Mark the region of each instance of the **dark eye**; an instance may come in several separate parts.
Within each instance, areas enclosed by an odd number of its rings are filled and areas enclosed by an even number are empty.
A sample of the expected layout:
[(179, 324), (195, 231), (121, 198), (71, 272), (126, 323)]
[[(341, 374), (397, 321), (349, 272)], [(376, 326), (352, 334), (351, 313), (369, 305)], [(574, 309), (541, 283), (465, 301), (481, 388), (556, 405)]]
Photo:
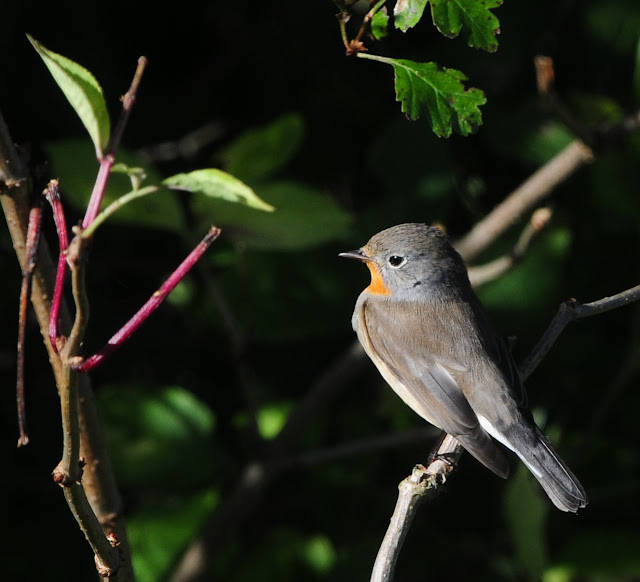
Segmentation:
[(405, 258), (401, 256), (395, 255), (393, 255), (389, 257), (388, 261), (391, 266), (396, 268), (400, 266), (405, 262)]

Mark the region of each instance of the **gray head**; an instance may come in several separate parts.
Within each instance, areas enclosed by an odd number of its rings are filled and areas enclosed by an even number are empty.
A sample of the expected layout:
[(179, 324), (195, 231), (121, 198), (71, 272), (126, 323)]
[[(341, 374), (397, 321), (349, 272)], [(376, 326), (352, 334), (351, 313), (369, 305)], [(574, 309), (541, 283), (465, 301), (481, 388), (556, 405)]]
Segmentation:
[(449, 242), (445, 234), (438, 228), (419, 223), (407, 223), (388, 228), (373, 236), (366, 245), (357, 251), (342, 254), (342, 256), (357, 258), (366, 262), (374, 275), (374, 268), (380, 276), (384, 285), (394, 297), (399, 299), (407, 293), (438, 291), (444, 294), (450, 292), (454, 294), (465, 293), (470, 289), (466, 268), (462, 259)]

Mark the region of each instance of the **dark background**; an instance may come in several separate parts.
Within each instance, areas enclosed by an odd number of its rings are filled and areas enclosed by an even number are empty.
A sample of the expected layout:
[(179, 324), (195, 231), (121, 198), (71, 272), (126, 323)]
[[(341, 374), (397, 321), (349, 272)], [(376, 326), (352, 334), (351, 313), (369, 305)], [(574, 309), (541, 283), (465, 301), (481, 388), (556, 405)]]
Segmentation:
[[(140, 54), (150, 62), (122, 146), (133, 153), (208, 126), (214, 137), (195, 152), (154, 163), (159, 177), (203, 167), (224, 166), (234, 141), (293, 112), (301, 132), (295, 150), (267, 184), (247, 180), (266, 200), (280, 181), (309, 189), (332, 205), (324, 237), (311, 204), (295, 211), (316, 242), (299, 237), (286, 247), (267, 238), (256, 242), (242, 225), (230, 223), (176, 300), (166, 303), (120, 353), (92, 375), (131, 527), (140, 580), (160, 580), (214, 510), (233, 493), (244, 465), (264, 453), (265, 445), (252, 437), (247, 406), (252, 401), (264, 418), (286, 414), (353, 343), (350, 319), (353, 303), (369, 277), (363, 267), (339, 260), (336, 253), (358, 247), (380, 229), (405, 221), (443, 222), (453, 237), (460, 236), (571, 138), (538, 106), (532, 58), (541, 53), (554, 58), (559, 96), (587, 127), (618, 121), (639, 106), (634, 87), (640, 8), (633, 0), (568, 1), (508, 2), (494, 11), (500, 21), (499, 52), (490, 55), (439, 35), (427, 15), (415, 29), (369, 47), (378, 54), (438, 63), (464, 71), (487, 96), (482, 128), (471, 138), (436, 139), (425, 121), (407, 122), (394, 98), (392, 68), (345, 56), (332, 2), (182, 2), (163, 9), (158, 3), (8, 3), (2, 13), (0, 106), (15, 141), (23, 146), (40, 181), (59, 175), (65, 198), (65, 175), (98, 169), (68, 155), (58, 167), (53, 161), (55, 146), (86, 134), (24, 33), (91, 70), (102, 86), (114, 121)], [(579, 580), (640, 580), (638, 392), (639, 307), (631, 306), (571, 325), (528, 383), (530, 400), (589, 494), (590, 506), (576, 518), (556, 511), (534, 490), (521, 493), (519, 476), (503, 483), (466, 455), (441, 496), (418, 513), (400, 558), (396, 579), (524, 580), (552, 570)], [(426, 462), (432, 442), (428, 437), (400, 447), (384, 448), (297, 467), (280, 475), (217, 547), (207, 580), (366, 580), (395, 502), (397, 484), (417, 462)], [(514, 355), (524, 358), (564, 299), (595, 300), (638, 284), (640, 141), (635, 135), (608, 148), (552, 193), (553, 221), (520, 267), (478, 291), (502, 332), (520, 339)], [(0, 499), (4, 525), (0, 556), (7, 579), (92, 579), (92, 555), (49, 474), (60, 456), (59, 402), (35, 321), (28, 327), (27, 380), (31, 445), (18, 451), (14, 404), (16, 319), (20, 274), (7, 230), (0, 229), (1, 300), (0, 377), (3, 385), (1, 442), (6, 469)], [(94, 352), (146, 299), (207, 229), (191, 199), (179, 199), (182, 228), (172, 230), (112, 221), (96, 237), (89, 273), (92, 314), (86, 349)], [(295, 439), (286, 454), (322, 451), (423, 426), (366, 364)], [(213, 278), (245, 338), (239, 357), (206, 282)], [(517, 225), (478, 262), (508, 251), (523, 225)], [(184, 418), (173, 419), (169, 394), (178, 394), (186, 409)], [(81, 208), (68, 204), (69, 222), (79, 220)], [(539, 529), (525, 517), (530, 512), (543, 520)]]

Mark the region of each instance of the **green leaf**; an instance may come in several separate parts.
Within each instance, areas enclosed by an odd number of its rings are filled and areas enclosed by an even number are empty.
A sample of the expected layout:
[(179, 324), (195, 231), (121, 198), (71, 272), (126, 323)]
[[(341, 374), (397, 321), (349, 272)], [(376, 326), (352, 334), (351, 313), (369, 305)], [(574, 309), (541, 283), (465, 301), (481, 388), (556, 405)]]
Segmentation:
[(268, 404), (260, 408), (257, 413), (257, 423), (259, 431), (262, 437), (267, 440), (273, 439), (280, 431), (286, 422), (292, 407), (290, 403), (285, 402), (281, 403), (276, 403)]
[(566, 541), (564, 550), (559, 553), (558, 563), (544, 573), (543, 582), (567, 582), (580, 579), (589, 580), (617, 580), (621, 581), (636, 580), (640, 572), (640, 555), (638, 551), (640, 544), (640, 534), (635, 529), (599, 530), (578, 532)]
[(298, 151), (304, 137), (305, 129), (304, 119), (298, 114), (290, 113), (281, 116), (266, 126), (253, 129), (241, 135), (230, 144), (221, 154), (227, 172), (246, 182), (254, 183), (265, 180), (273, 175), (290, 161)]
[[(54, 175), (59, 178), (63, 201), (71, 204), (79, 213), (85, 210), (95, 182), (98, 168), (89, 140), (73, 139), (48, 143), (44, 146)], [(175, 231), (181, 230), (183, 225), (182, 218), (183, 214), (177, 200), (169, 193), (165, 191), (145, 197), (125, 205), (108, 219), (114, 223), (133, 225)], [(112, 173), (109, 179), (103, 202), (103, 208), (122, 196), (131, 191), (133, 177), (130, 172), (142, 166), (136, 177), (141, 178), (143, 172), (148, 182), (159, 185), (161, 178), (151, 167), (146, 166), (134, 155), (121, 148), (118, 152), (119, 168), (130, 168), (126, 173), (118, 171)]]
[(108, 143), (110, 136), (110, 122), (102, 90), (97, 81), (92, 74), (80, 65), (65, 57), (49, 50), (27, 34), (29, 40), (41, 57), (58, 85), (81, 120), (92, 140), (98, 157), (101, 157)]
[(313, 247), (344, 236), (350, 224), (350, 216), (333, 202), (329, 196), (311, 187), (295, 182), (282, 181), (265, 184), (259, 188), (260, 196), (277, 207), (278, 211), (272, 214), (249, 211), (236, 205), (220, 203), (213, 205), (206, 198), (194, 199), (194, 210), (207, 223), (212, 222), (225, 230), (225, 234), (251, 247), (275, 250), (294, 250)]
[(394, 9), (394, 26), (403, 32), (405, 32), (410, 28), (414, 27), (420, 20), (422, 16), (428, 0), (397, 0)]
[[(198, 534), (219, 502), (219, 494), (213, 490), (206, 490), (185, 496), (165, 498), (158, 500), (156, 495), (154, 500), (148, 503), (140, 510), (127, 517), (127, 530), (132, 552), (132, 562), (138, 582), (155, 582), (159, 580), (165, 580), (181, 554)], [(181, 470), (190, 471), (194, 467), (190, 465), (184, 465)]]
[(162, 482), (165, 489), (181, 489), (205, 483), (211, 476), (216, 458), (212, 438), (215, 420), (211, 410), (191, 393), (179, 387), (170, 387), (144, 390), (134, 386), (102, 387), (97, 395), (100, 414), (104, 422), (108, 445), (119, 482), (126, 486), (148, 487), (153, 488)]
[(539, 487), (524, 465), (520, 464), (517, 471), (508, 482), (505, 500), (506, 517), (511, 533), (513, 545), (523, 567), (527, 573), (527, 578), (533, 580), (539, 580), (548, 563), (545, 526), (549, 510), (548, 500), (541, 495)]
[(389, 20), (389, 16), (386, 7), (382, 7), (380, 10), (375, 13), (372, 19), (371, 24), (371, 32), (373, 36), (376, 40), (380, 40), (384, 38), (388, 35), (389, 31), (388, 26)]
[(457, 37), (464, 28), (468, 46), (484, 49), (489, 52), (496, 52), (498, 45), (496, 36), (499, 32), (499, 21), (490, 10), (501, 5), (503, 0), (430, 0), (432, 16), (434, 24), (443, 35), (452, 38)]
[(465, 89), (463, 82), (468, 78), (461, 72), (453, 69), (443, 68), (434, 62), (422, 63), (400, 59), (393, 59), (365, 53), (358, 53), (358, 57), (382, 62), (390, 65), (394, 68), (396, 97), (401, 104), (402, 110), (410, 120), (416, 120), (422, 115), (427, 115), (432, 129), (437, 136), (449, 137), (453, 131), (465, 136), (475, 131), (483, 123), (479, 107), (487, 102), (483, 92), (476, 88)]
[(251, 188), (235, 177), (218, 169), (203, 169), (175, 175), (163, 180), (162, 184), (168, 187), (205, 195), (205, 196), (242, 204), (257, 209), (265, 211), (273, 211), (274, 207), (260, 199)]

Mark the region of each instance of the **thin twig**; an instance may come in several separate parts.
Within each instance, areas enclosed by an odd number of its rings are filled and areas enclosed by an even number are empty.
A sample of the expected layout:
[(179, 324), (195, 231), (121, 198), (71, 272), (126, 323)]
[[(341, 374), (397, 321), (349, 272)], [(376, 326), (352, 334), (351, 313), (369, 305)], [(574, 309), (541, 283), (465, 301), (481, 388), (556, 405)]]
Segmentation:
[(532, 215), (531, 218), (523, 230), (516, 244), (511, 252), (488, 263), (480, 266), (473, 266), (468, 269), (469, 278), (473, 287), (478, 287), (488, 282), (496, 279), (514, 266), (522, 261), (535, 237), (549, 224), (552, 214), (551, 209), (547, 207), (536, 210)]
[(539, 341), (520, 367), (521, 374), (524, 378), (528, 377), (545, 357), (566, 326), (573, 321), (608, 311), (631, 303), (640, 299), (640, 284), (613, 296), (604, 298), (587, 304), (580, 304), (575, 298), (561, 304), (556, 315)]
[(220, 229), (212, 226), (203, 239), (162, 285), (137, 312), (107, 343), (100, 351), (85, 360), (72, 363), (73, 368), (79, 372), (88, 372), (102, 363), (106, 358), (123, 345), (126, 340), (136, 331), (161, 304), (175, 287), (201, 257), (211, 244), (220, 235)]
[(24, 378), (25, 366), (24, 354), (25, 350), (27, 313), (33, 273), (36, 263), (36, 258), (41, 229), (42, 209), (40, 198), (36, 198), (29, 214), (26, 244), (26, 262), (22, 271), (22, 280), (19, 307), (17, 354), (17, 379), (16, 394), (19, 430), (18, 447), (27, 445), (29, 441), (26, 425), (26, 414), (24, 394), (25, 390)]
[[(106, 449), (103, 444), (100, 427), (88, 377), (82, 374), (78, 386), (80, 394), (81, 448), (88, 464), (84, 476), (82, 488), (89, 498), (99, 497), (102, 503), (93, 505), (100, 523), (104, 523), (104, 531), (110, 534), (115, 533), (120, 544), (118, 551), (125, 560), (129, 559), (128, 543), (123, 519), (120, 513), (103, 513), (102, 509), (120, 507), (120, 498), (112, 475)], [(26, 243), (30, 205), (29, 182), (24, 164), (17, 154), (3, 118), (0, 112), (0, 200), (19, 263), (26, 264)], [(68, 371), (49, 340), (50, 301), (53, 294), (56, 268), (52, 259), (46, 240), (40, 240), (37, 263), (33, 276), (32, 304), (41, 332), (58, 388), (65, 384)], [(132, 567), (126, 567), (110, 578), (110, 582), (133, 582), (135, 578)], [(71, 318), (65, 303), (60, 303), (60, 326), (66, 330), (71, 327)], [(68, 503), (74, 502), (71, 496), (65, 495)]]
[(422, 465), (415, 466), (411, 474), (399, 484), (399, 492), (397, 502), (391, 520), (376, 557), (371, 577), (371, 582), (388, 582), (392, 579), (395, 566), (399, 553), (411, 523), (420, 505), (427, 500), (431, 499), (442, 490), (441, 486), (455, 467), (455, 462), (460, 455), (462, 449), (454, 438), (447, 435), (440, 445), (435, 458), (426, 468)]
[(110, 174), (115, 161), (115, 154), (119, 145), (125, 127), (130, 115), (140, 85), (141, 79), (147, 64), (147, 59), (144, 57), (139, 57), (138, 64), (132, 82), (129, 89), (122, 99), (123, 105), (119, 119), (105, 151), (102, 155), (99, 161), (100, 165), (96, 180), (82, 224), (83, 229), (89, 227), (99, 213), (102, 201)]
[(463, 238), (456, 242), (455, 246), (464, 259), (469, 262), (484, 250), (530, 209), (536, 205), (548, 195), (556, 186), (564, 181), (583, 165), (593, 160), (593, 153), (582, 141), (577, 140), (571, 143), (528, 178), (520, 187), (515, 190), (489, 214), (475, 225)]
[(57, 353), (60, 348), (58, 340), (60, 336), (59, 331), (59, 327), (60, 307), (62, 300), (67, 268), (67, 264), (66, 255), (69, 244), (66, 220), (60, 198), (58, 184), (58, 180), (51, 180), (44, 194), (52, 208), (59, 244), (59, 255), (53, 297), (52, 299), (48, 333), (53, 348)]

